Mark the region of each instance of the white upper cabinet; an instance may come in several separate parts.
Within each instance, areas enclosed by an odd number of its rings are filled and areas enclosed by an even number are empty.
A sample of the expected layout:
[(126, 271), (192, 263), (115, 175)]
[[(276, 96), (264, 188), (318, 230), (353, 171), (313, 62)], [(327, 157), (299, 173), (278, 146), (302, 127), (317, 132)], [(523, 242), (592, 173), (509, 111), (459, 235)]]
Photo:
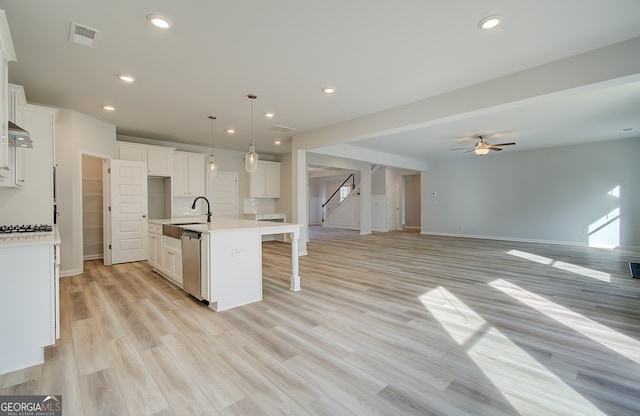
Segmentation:
[(205, 195), (205, 155), (203, 154), (176, 151), (173, 156), (174, 172), (172, 179), (172, 193), (174, 197), (195, 197)]
[(8, 62), (12, 61), (16, 61), (16, 57), (5, 12), (0, 9), (0, 182), (5, 182), (10, 176), (8, 134)]
[[(12, 145), (8, 147), (7, 160), (7, 169), (4, 169), (6, 176), (2, 182), (0, 182), (0, 186), (5, 187), (13, 187), (20, 188), (25, 184), (24, 157), (24, 152), (34, 151), (31, 149), (26, 149), (22, 147)], [(26, 100), (23, 87), (18, 85), (8, 84), (7, 95), (7, 112), (8, 120), (22, 127), (21, 110), (26, 104)]]
[(280, 198), (280, 162), (262, 161), (258, 160), (258, 171), (248, 174), (249, 188), (249, 198)]
[(174, 148), (125, 142), (118, 142), (119, 158), (123, 160), (140, 161), (147, 163), (147, 176), (162, 177), (168, 177), (172, 176), (173, 168), (173, 156)]

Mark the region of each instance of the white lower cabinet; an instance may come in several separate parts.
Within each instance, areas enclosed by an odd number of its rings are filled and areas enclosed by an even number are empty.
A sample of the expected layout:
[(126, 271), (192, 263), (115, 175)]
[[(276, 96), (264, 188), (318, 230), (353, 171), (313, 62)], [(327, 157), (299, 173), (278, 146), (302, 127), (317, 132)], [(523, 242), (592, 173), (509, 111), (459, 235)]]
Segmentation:
[(153, 233), (149, 233), (148, 245), (149, 251), (149, 256), (148, 261), (151, 266), (157, 269), (161, 269), (162, 249), (162, 236)]
[(163, 246), (162, 241), (162, 226), (159, 224), (149, 222), (148, 227), (149, 232), (148, 237), (148, 248), (149, 252), (148, 259), (149, 264), (156, 270), (162, 270), (162, 255), (163, 251), (162, 246)]
[(0, 316), (4, 317), (0, 322), (0, 334), (2, 334), (2, 344), (0, 356), (0, 374), (32, 366), (44, 362), (44, 347), (54, 344), (59, 336), (59, 257), (58, 246), (54, 243), (32, 243), (14, 246), (0, 244), (0, 262), (2, 269), (0, 283)]
[(164, 275), (176, 284), (181, 287), (183, 286), (182, 265), (182, 260), (181, 243), (179, 239), (163, 236), (162, 239), (163, 244), (162, 253), (162, 265), (161, 270)]
[(181, 241), (178, 239), (162, 235), (162, 225), (150, 221), (149, 226), (149, 246), (149, 251), (148, 262), (154, 269), (166, 278), (180, 287), (183, 287)]

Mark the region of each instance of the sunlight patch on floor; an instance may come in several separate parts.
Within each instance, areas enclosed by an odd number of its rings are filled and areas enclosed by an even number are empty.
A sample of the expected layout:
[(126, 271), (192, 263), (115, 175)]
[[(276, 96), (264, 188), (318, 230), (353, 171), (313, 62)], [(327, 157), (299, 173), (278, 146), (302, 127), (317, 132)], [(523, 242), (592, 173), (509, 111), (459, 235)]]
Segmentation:
[(531, 261), (541, 264), (548, 265), (552, 265), (553, 259), (548, 258), (530, 253), (517, 250), (513, 249), (506, 253), (508, 254), (525, 259)]
[(530, 253), (517, 250), (511, 250), (506, 254), (508, 254), (534, 262), (541, 264), (546, 265), (587, 277), (599, 280), (605, 282), (611, 282), (611, 275), (600, 271), (569, 263), (559, 261)]
[(440, 286), (418, 297), (423, 305), (438, 321), (455, 341), (464, 348), (468, 356), (517, 411), (521, 414), (540, 414), (591, 415), (604, 415), (601, 411), (513, 342), (505, 335), (491, 325), (477, 313), (444, 287)]
[(640, 343), (634, 339), (627, 336), (558, 304), (502, 279), (498, 279), (490, 283), (491, 286), (515, 299), (555, 320), (560, 323), (578, 332), (600, 344), (639, 364), (640, 364)]

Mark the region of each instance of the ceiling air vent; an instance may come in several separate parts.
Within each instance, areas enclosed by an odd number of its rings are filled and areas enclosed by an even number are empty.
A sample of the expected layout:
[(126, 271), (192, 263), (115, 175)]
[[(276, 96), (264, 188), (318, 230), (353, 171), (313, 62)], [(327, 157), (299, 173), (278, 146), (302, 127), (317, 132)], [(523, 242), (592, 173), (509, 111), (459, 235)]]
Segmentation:
[(74, 22), (71, 22), (70, 28), (69, 41), (75, 43), (85, 46), (89, 47), (93, 47), (96, 39), (100, 31)]
[(274, 125), (268, 129), (270, 130), (282, 133), (290, 133), (296, 131), (296, 129), (294, 128), (278, 125)]

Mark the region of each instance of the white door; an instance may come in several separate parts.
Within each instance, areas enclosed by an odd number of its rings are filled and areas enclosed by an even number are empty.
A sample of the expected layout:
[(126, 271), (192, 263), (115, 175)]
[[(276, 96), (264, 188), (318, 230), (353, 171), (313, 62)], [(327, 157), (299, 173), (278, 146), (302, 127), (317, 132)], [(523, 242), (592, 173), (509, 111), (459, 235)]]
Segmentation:
[(109, 160), (110, 171), (109, 178), (110, 182), (111, 214), (111, 264), (145, 260), (148, 259), (147, 180), (147, 165), (143, 162), (120, 160)]
[(209, 179), (207, 194), (211, 204), (212, 213), (214, 218), (232, 218), (236, 219), (238, 215), (237, 202), (237, 173), (219, 172), (217, 176), (213, 179)]
[(399, 211), (400, 207), (399, 202), (400, 201), (399, 194), (399, 181), (388, 181), (386, 185), (387, 201), (387, 226), (388, 230), (396, 230), (400, 229), (399, 222)]

